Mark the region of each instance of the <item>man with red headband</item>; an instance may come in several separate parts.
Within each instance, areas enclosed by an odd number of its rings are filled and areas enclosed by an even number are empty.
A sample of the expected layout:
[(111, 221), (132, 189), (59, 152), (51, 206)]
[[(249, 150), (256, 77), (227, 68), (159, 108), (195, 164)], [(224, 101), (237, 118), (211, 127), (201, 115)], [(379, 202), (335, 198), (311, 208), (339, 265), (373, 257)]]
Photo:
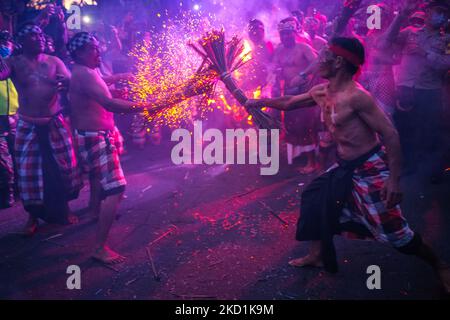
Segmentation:
[[(407, 20), (413, 10), (417, 10), (417, 3), (411, 0), (406, 2), (404, 7), (386, 32), (386, 50), (397, 47), (402, 54), (401, 64), (396, 68), (397, 102), (394, 119), (399, 132), (405, 157), (405, 166), (412, 172), (417, 171), (417, 164), (421, 163), (421, 171), (430, 171), (432, 182), (442, 182), (444, 169), (443, 161), (446, 145), (443, 119), (444, 107), (442, 100), (445, 76), (450, 68), (450, 56), (447, 51), (447, 47), (450, 42), (450, 34), (446, 31), (450, 14), (450, 6), (448, 1), (442, 0), (431, 1), (425, 8), (425, 23), (422, 27), (409, 26), (403, 29), (399, 29)], [(416, 14), (416, 18), (422, 16)]]
[(326, 124), (337, 145), (337, 164), (311, 183), (302, 194), (301, 211), (297, 229), (296, 239), (300, 241), (313, 241), (309, 253), (306, 257), (293, 260), (289, 263), (294, 267), (312, 266), (323, 267), (330, 272), (337, 272), (336, 254), (333, 242), (334, 235), (343, 234), (361, 238), (374, 238), (380, 242), (389, 243), (398, 250), (403, 253), (417, 256), (431, 265), (441, 280), (446, 290), (450, 292), (450, 269), (442, 264), (428, 245), (424, 243), (419, 235), (411, 230), (402, 214), (400, 206), (402, 195), (399, 184), (401, 168), (401, 150), (398, 134), (388, 118), (376, 104), (374, 98), (357, 82), (352, 79), (364, 62), (365, 53), (362, 45), (356, 38), (334, 38), (320, 56), (319, 63), (319, 73), (329, 82), (314, 87), (307, 93), (295, 96), (287, 96), (275, 99), (250, 100), (246, 107), (270, 107), (285, 111), (317, 105), (321, 108)]

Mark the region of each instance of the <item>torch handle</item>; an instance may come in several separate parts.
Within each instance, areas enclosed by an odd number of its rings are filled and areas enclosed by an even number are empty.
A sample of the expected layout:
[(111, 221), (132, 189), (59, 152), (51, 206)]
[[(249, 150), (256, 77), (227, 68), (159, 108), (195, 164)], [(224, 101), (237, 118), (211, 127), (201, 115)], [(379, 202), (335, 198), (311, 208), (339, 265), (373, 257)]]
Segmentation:
[[(271, 129), (280, 127), (280, 123), (259, 109), (253, 108), (247, 109), (246, 107), (247, 112), (251, 115), (255, 124), (261, 129)], [(226, 87), (232, 94), (235, 99), (244, 107), (248, 99), (243, 91), (237, 87), (237, 86), (230, 74), (224, 74), (221, 78)]]
[(221, 78), (226, 87), (232, 94), (235, 99), (242, 105), (244, 106), (248, 99), (245, 94), (242, 90), (238, 88), (236, 84), (230, 75)]

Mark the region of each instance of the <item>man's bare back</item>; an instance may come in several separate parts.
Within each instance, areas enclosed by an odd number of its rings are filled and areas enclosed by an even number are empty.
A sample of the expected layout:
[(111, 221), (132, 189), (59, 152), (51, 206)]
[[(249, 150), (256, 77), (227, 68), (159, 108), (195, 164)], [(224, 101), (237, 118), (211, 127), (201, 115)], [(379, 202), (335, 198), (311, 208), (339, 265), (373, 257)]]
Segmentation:
[(59, 58), (44, 54), (40, 54), (36, 59), (31, 59), (24, 55), (17, 56), (9, 59), (7, 63), (11, 69), (11, 78), (19, 94), (19, 105), (20, 103), (19, 113), (25, 116), (36, 118), (49, 117), (60, 111), (61, 108), (58, 97), (58, 83), (62, 78), (69, 79), (71, 74)]
[(113, 113), (109, 111), (96, 100), (92, 93), (93, 91), (108, 98), (112, 97), (107, 85), (100, 75), (97, 69), (93, 69), (82, 65), (76, 64), (73, 69), (72, 80), (69, 92), (69, 97), (71, 104), (71, 118), (74, 129), (85, 130), (89, 131), (108, 130), (114, 129), (114, 120)]
[(369, 93), (360, 85), (356, 82), (351, 82), (345, 89), (338, 92), (332, 92), (327, 84), (322, 84), (315, 87), (310, 91), (316, 103), (321, 107), (323, 113), (326, 126), (331, 133), (337, 145), (337, 150), (340, 157), (345, 160), (351, 160), (355, 159), (371, 150), (380, 143), (377, 133), (373, 130), (365, 120), (363, 111), (368, 110), (377, 113), (378, 116), (384, 116), (373, 102)]

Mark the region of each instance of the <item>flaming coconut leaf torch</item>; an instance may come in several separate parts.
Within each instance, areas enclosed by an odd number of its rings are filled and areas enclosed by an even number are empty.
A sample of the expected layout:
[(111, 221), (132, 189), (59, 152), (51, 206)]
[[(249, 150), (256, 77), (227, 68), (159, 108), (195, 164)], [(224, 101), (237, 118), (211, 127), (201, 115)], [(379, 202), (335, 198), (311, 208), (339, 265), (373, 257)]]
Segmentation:
[[(245, 49), (241, 39), (235, 36), (227, 43), (225, 40), (225, 34), (223, 30), (213, 30), (209, 32), (195, 43), (188, 44), (204, 59), (204, 64), (209, 65), (210, 75), (212, 70), (215, 74), (215, 81), (221, 80), (239, 103), (244, 106), (248, 99), (242, 90), (237, 87), (232, 77), (232, 73), (241, 67), (246, 63), (248, 54), (244, 53)], [(272, 129), (280, 127), (280, 123), (259, 109), (253, 108), (247, 108), (247, 112), (251, 115), (254, 122), (260, 129)]]

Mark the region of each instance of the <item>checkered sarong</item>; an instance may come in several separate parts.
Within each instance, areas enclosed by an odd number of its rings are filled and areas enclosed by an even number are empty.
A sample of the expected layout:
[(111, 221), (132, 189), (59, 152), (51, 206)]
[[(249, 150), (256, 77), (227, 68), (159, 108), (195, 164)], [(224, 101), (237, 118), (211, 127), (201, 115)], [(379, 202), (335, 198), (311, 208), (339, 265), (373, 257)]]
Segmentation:
[(126, 182), (121, 166), (119, 156), (123, 151), (123, 139), (118, 129), (116, 127), (114, 130), (90, 131), (75, 130), (74, 137), (77, 151), (83, 172), (94, 178), (99, 178), (103, 190), (106, 195), (114, 194), (116, 192), (121, 192), (125, 186)]
[(338, 268), (333, 238), (337, 234), (359, 239), (374, 238), (379, 241), (389, 243), (396, 248), (400, 248), (410, 243), (414, 237), (414, 233), (409, 227), (403, 216), (399, 206), (388, 210), (381, 198), (381, 193), (389, 176), (385, 151), (379, 146), (366, 154), (352, 161), (338, 160), (339, 164), (335, 165), (326, 172), (311, 182), (302, 193), (300, 216), (297, 224), (296, 239), (300, 241), (322, 241), (322, 256), (326, 270), (330, 272), (336, 272)]
[[(377, 241), (388, 243), (397, 248), (401, 247), (407, 244), (412, 240), (414, 233), (410, 228), (406, 220), (403, 216), (399, 205), (391, 209), (387, 209), (384, 202), (381, 199), (380, 195), (385, 183), (389, 176), (389, 170), (387, 166), (386, 152), (382, 149), (354, 171), (353, 180), (352, 198), (349, 202), (346, 209), (343, 210), (341, 221), (352, 221), (363, 225)], [(344, 235), (350, 238), (363, 238), (355, 233), (344, 233)]]
[(14, 202), (14, 170), (12, 157), (10, 151), (8, 144), (8, 136), (0, 134), (0, 193), (1, 191), (0, 200), (0, 209), (10, 207)]
[[(44, 187), (41, 149), (37, 132), (38, 126), (19, 118), (18, 122), (15, 143), (15, 155), (19, 189), (20, 195), (24, 205), (39, 205), (44, 203)], [(69, 195), (76, 194), (82, 187), (82, 183), (77, 164), (72, 138), (68, 127), (62, 115), (58, 114), (52, 118), (47, 125), (49, 130), (49, 143), (52, 151), (52, 155), (58, 165), (59, 172), (62, 178), (64, 191)]]

